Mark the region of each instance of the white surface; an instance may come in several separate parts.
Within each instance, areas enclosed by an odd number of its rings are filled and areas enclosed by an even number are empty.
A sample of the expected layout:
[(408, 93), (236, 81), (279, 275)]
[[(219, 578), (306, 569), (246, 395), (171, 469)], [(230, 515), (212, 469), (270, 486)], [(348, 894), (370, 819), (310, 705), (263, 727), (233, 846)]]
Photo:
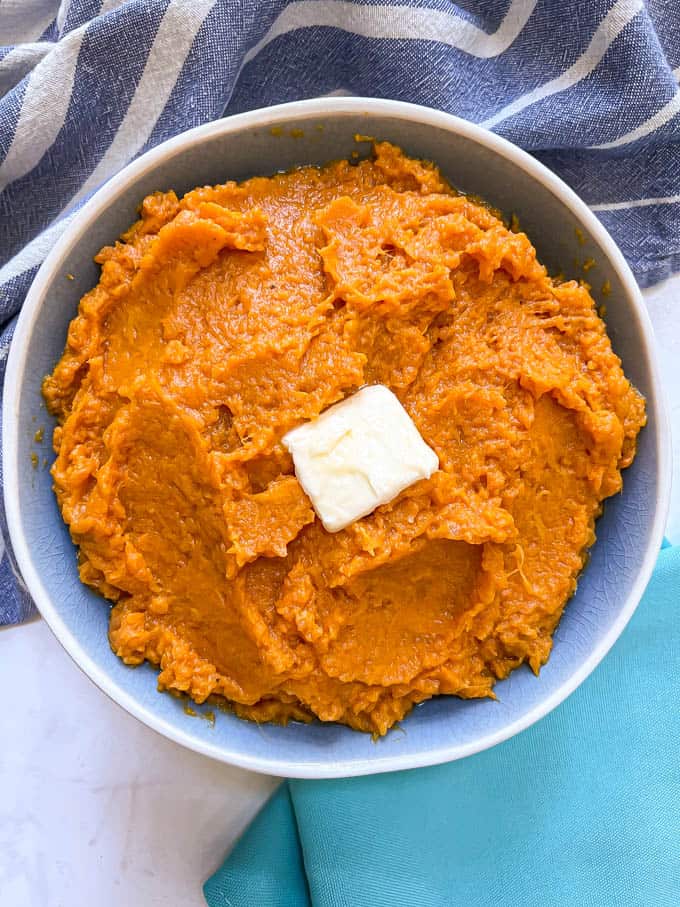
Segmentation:
[(336, 532), (393, 500), (399, 493), (419, 480), (429, 478), (439, 467), (438, 457), (422, 438), (410, 417), (393, 392), (383, 385), (373, 385), (364, 388), (329, 408), (317, 418), (294, 429), (284, 436), (283, 442), (293, 457), (296, 475), (324, 526), (330, 532)]
[[(89, 903), (98, 907), (205, 907), (200, 887), (274, 786), (276, 781), (222, 765), (183, 749), (146, 728), (113, 704), (84, 677), (41, 622), (0, 632), (0, 687), (4, 692), (0, 721), (0, 904), (4, 907), (80, 907)], [(658, 338), (661, 370), (667, 385), (674, 436), (674, 490), (667, 536), (680, 544), (680, 275), (645, 293)]]
[(200, 885), (222, 860), (228, 848), (275, 785), (275, 780), (224, 765), (181, 748), (138, 722), (100, 692), (73, 663), (42, 621), (0, 632), (0, 682), (5, 695), (0, 716), (0, 905), (13, 907), (205, 907)]

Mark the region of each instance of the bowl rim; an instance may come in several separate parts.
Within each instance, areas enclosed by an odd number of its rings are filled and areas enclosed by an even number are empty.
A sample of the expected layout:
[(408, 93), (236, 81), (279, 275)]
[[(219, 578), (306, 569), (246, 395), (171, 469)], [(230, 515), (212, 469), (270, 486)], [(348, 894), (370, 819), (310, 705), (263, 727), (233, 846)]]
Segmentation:
[[(36, 273), (18, 318), (9, 353), (4, 383), (3, 446), (4, 498), (9, 535), (21, 574), (43, 618), (74, 662), (111, 699), (143, 723), (177, 743), (219, 761), (269, 775), (304, 778), (348, 777), (435, 765), (475, 754), (510, 738), (542, 718), (563, 701), (594, 670), (622, 632), (637, 607), (650, 578), (662, 542), (670, 498), (671, 466), (670, 434), (665, 396), (659, 373), (652, 326), (641, 292), (629, 267), (607, 230), (576, 193), (535, 158), (505, 139), (473, 123), (435, 109), (399, 101), (356, 97), (323, 97), (253, 110), (195, 127), (151, 149), (115, 174), (76, 212)], [(19, 504), (18, 433), (20, 394), (27, 363), (28, 344), (44, 299), (62, 261), (86, 232), (87, 228), (135, 179), (177, 154), (210, 138), (259, 127), (271, 127), (286, 121), (337, 118), (345, 115), (383, 116), (420, 123), (463, 136), (510, 161), (554, 194), (603, 248), (628, 297), (639, 323), (642, 346), (649, 360), (652, 392), (658, 409), (656, 436), (659, 487), (653, 523), (643, 561), (622, 609), (598, 645), (556, 690), (511, 724), (465, 744), (449, 744), (418, 753), (351, 759), (310, 762), (250, 756), (226, 746), (207, 743), (172, 725), (119, 686), (96, 661), (87, 655), (61, 618), (33, 564), (24, 534)]]

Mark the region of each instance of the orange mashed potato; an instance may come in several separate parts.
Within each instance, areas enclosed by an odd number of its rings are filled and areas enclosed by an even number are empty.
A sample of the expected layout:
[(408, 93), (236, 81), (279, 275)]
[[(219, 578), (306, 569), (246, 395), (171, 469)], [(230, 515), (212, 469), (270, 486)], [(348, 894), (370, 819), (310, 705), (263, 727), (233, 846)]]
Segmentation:
[[(259, 721), (321, 718), (382, 735), (417, 703), (439, 694), (492, 698), (494, 682), (526, 662), (536, 673), (549, 657), (552, 635), (586, 558), (603, 499), (621, 490), (621, 469), (630, 464), (645, 416), (643, 399), (626, 378), (587, 288), (573, 281), (557, 283), (549, 277), (525, 234), (510, 231), (489, 209), (451, 189), (434, 167), (379, 142), (371, 159), (196, 189), (180, 199), (172, 192), (152, 194), (142, 204), (141, 217), (115, 245), (100, 251), (101, 280), (81, 301), (62, 359), (44, 382), (45, 400), (56, 418), (54, 484), (59, 506), (78, 548), (81, 580), (112, 601), (109, 643), (126, 664), (158, 664), (160, 689), (186, 693), (198, 702), (221, 696), (238, 715)], [(292, 460), (280, 441), (286, 432), (370, 382), (391, 387), (440, 461), (440, 470), (337, 534), (326, 533), (295, 476)]]

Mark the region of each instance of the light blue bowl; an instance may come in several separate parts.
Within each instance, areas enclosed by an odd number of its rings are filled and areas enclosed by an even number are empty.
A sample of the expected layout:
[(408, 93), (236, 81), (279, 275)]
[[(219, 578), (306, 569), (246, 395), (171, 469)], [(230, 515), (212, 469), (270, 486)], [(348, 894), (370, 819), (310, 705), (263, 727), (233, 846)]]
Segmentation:
[[(4, 433), (5, 503), (12, 540), (22, 574), (44, 618), (75, 661), (107, 694), (142, 721), (183, 745), (230, 763), (281, 776), (324, 777), (362, 774), (433, 764), (465, 756), (496, 744), (531, 724), (557, 705), (590, 673), (618, 637), (638, 603), (650, 575), (663, 534), (670, 484), (669, 438), (648, 316), (634, 279), (613, 241), (587, 207), (557, 178), (522, 151), (478, 127), (433, 110), (391, 101), (336, 98), (294, 103), (244, 114), (197, 128), (149, 152), (117, 175), (75, 216), (38, 273), (19, 320), (9, 358), (5, 388)], [(200, 184), (212, 184), (347, 156), (357, 149), (355, 132), (397, 142), (410, 154), (436, 161), (456, 187), (481, 196), (506, 213), (516, 213), (546, 266), (573, 276), (573, 259), (591, 257), (598, 263), (588, 274), (596, 295), (606, 279), (612, 288), (606, 300), (608, 329), (628, 375), (647, 398), (648, 424), (641, 434), (637, 459), (625, 474), (624, 493), (607, 502), (591, 558), (556, 633), (553, 654), (538, 678), (522, 668), (496, 687), (498, 702), (440, 697), (417, 707), (401, 726), (376, 743), (368, 736), (334, 724), (259, 726), (219, 712), (215, 725), (186, 715), (181, 701), (156, 692), (156, 671), (150, 667), (128, 668), (110, 651), (107, 636), (109, 605), (79, 582), (74, 548), (57, 509), (47, 468), (32, 468), (31, 453), (51, 459), (49, 439), (40, 450), (33, 437), (41, 425), (48, 440), (52, 429), (40, 396), (41, 379), (59, 359), (80, 296), (98, 281), (98, 269), (91, 260), (100, 247), (111, 242), (135, 219), (138, 202), (152, 190), (172, 188), (181, 193)], [(628, 678), (621, 676), (622, 695)]]

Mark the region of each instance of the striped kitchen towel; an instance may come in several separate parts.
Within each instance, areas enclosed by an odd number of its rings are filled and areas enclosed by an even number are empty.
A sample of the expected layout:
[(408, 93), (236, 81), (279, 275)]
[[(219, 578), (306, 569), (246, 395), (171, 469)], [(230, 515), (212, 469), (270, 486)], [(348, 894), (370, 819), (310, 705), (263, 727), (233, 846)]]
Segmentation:
[[(82, 201), (126, 163), (153, 146), (186, 129), (242, 110), (333, 92), (396, 98), (440, 108), (488, 127), (527, 149), (559, 174), (589, 203), (613, 234), (643, 286), (656, 282), (680, 267), (680, 0), (383, 0), (127, 0), (0, 0), (0, 370), (6, 359), (14, 319), (38, 266)], [(0, 563), (0, 623), (19, 622), (30, 612), (30, 601), (5, 550)]]

